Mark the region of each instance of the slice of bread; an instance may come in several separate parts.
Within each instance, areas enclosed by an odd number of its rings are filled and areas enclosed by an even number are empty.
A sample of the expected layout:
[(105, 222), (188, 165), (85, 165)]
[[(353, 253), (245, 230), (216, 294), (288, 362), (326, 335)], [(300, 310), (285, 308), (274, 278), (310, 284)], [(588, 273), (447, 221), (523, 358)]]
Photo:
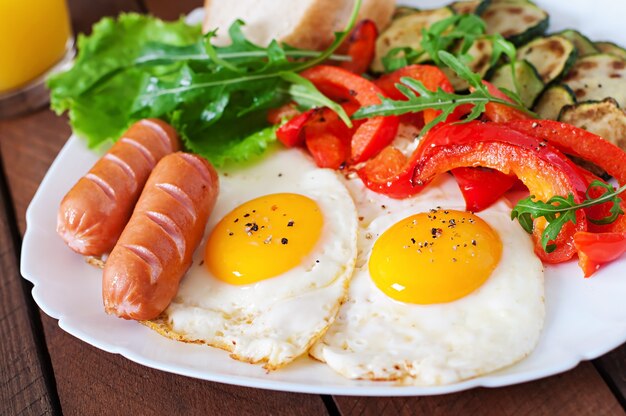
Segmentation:
[[(246, 22), (243, 30), (247, 38), (260, 45), (266, 45), (273, 39), (300, 48), (318, 50), (327, 47), (334, 38), (334, 32), (342, 30), (346, 25), (355, 0), (239, 0), (235, 2), (220, 0), (205, 0), (205, 19), (203, 25), (204, 32), (218, 28), (216, 44), (221, 45), (228, 44), (228, 28), (237, 18)], [(380, 32), (388, 25), (395, 7), (395, 0), (363, 0), (359, 14), (359, 19), (370, 19), (375, 22)]]

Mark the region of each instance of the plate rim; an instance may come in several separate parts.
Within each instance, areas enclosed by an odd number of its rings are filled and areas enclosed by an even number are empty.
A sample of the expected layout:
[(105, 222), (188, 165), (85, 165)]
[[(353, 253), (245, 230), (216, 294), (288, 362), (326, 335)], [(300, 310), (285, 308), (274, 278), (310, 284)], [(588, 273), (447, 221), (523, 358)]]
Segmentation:
[[(78, 145), (86, 147), (81, 139), (73, 133), (57, 155), (47, 171), (26, 211), (26, 230), (23, 237), (20, 259), (20, 269), (22, 277), (34, 284), (31, 293), (38, 306), (44, 313), (57, 320), (60, 328), (69, 334), (101, 350), (120, 355), (138, 364), (162, 371), (209, 381), (247, 387), (290, 392), (314, 394), (351, 395), (378, 397), (403, 396), (424, 396), (454, 393), (479, 387), (494, 388), (518, 384), (543, 378), (565, 372), (577, 366), (580, 362), (597, 358), (618, 347), (626, 342), (626, 321), (616, 323), (614, 334), (618, 334), (608, 343), (591, 351), (575, 354), (559, 365), (538, 370), (512, 374), (503, 374), (492, 373), (453, 384), (428, 387), (406, 385), (370, 385), (377, 382), (366, 382), (356, 381), (360, 385), (327, 386), (269, 379), (265, 380), (251, 376), (231, 375), (197, 370), (186, 367), (181, 368), (173, 367), (144, 356), (129, 348), (111, 343), (94, 342), (94, 337), (72, 324), (72, 318), (67, 316), (60, 310), (44, 300), (45, 282), (38, 276), (33, 276), (28, 257), (34, 254), (27, 250), (39, 233), (47, 231), (38, 224), (34, 212), (42, 201), (44, 195), (54, 178), (53, 177), (63, 160), (63, 156)], [(538, 0), (540, 7), (552, 2)], [(416, 2), (404, 0), (400, 4), (410, 4)], [(195, 9), (195, 20), (199, 14)], [(626, 259), (622, 259), (620, 263), (626, 263)]]

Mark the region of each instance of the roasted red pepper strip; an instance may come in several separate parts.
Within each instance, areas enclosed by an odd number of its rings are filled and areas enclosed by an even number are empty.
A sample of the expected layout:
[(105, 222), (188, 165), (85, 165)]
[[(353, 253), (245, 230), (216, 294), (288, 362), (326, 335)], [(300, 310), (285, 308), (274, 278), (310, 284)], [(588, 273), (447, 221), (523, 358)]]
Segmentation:
[[(446, 92), (455, 92), (445, 73), (435, 66), (414, 64), (399, 69), (389, 74), (384, 75), (375, 82), (385, 93), (390, 98), (397, 100), (408, 100), (395, 86), (401, 82), (401, 77), (407, 77), (412, 78), (422, 82), (428, 90), (435, 91), (440, 88)], [(424, 123), (426, 124), (433, 120), (440, 114), (441, 110), (428, 109), (423, 112)], [(455, 113), (447, 121), (455, 121), (459, 119), (458, 115)]]
[(574, 235), (573, 242), (578, 252), (579, 260), (579, 265), (583, 271), (585, 277), (589, 277), (599, 269), (600, 265), (617, 259), (623, 255), (626, 250), (626, 232), (602, 233), (578, 232)]
[(487, 208), (495, 202), (514, 185), (517, 180), (516, 176), (506, 175), (499, 171), (482, 168), (463, 167), (454, 169), (452, 171), (466, 202), (466, 210), (474, 212), (479, 212)]
[(268, 110), (267, 119), (269, 123), (274, 125), (283, 122), (283, 120), (289, 120), (301, 113), (294, 102), (290, 102), (285, 104), (280, 107)]
[(339, 64), (340, 67), (356, 74), (361, 74), (367, 71), (375, 55), (375, 45), (378, 34), (377, 28), (374, 22), (370, 20), (362, 20), (356, 25), (348, 39), (345, 47), (340, 48), (339, 53), (346, 53), (351, 57), (351, 61), (346, 61)]
[[(466, 202), (466, 209), (471, 211), (478, 212), (488, 207), (496, 201), (515, 184), (516, 179), (513, 176), (505, 175), (498, 171), (487, 171), (488, 173), (477, 173), (469, 168), (465, 168), (466, 170), (455, 169), (452, 172), (456, 179)], [(488, 119), (495, 122), (502, 122), (529, 118), (529, 116), (520, 111), (502, 104), (492, 102), (488, 102), (485, 107), (484, 115)], [(491, 94), (504, 100), (511, 101), (507, 96), (496, 87), (483, 79), (483, 83)]]
[(414, 167), (414, 163), (393, 146), (389, 146), (384, 149), (375, 157), (369, 160), (357, 173), (367, 188), (390, 197), (399, 199), (414, 195), (421, 191), (424, 188), (420, 186), (415, 186), (411, 183)]
[(338, 169), (344, 166), (349, 158), (350, 154), (350, 140), (353, 134), (352, 129), (348, 128), (339, 118), (336, 113), (327, 108), (321, 108), (312, 111), (311, 119), (307, 120), (303, 130), (306, 146), (313, 157), (317, 165), (324, 168)]
[[(470, 122), (465, 124), (447, 124), (428, 133), (421, 146), (423, 156), (417, 161), (412, 180), (418, 185), (424, 185), (437, 175), (458, 167), (481, 166), (498, 170), (506, 174), (513, 174), (519, 178), (536, 198), (546, 201), (552, 196), (573, 194), (575, 202), (580, 202), (582, 193), (586, 190), (586, 183), (577, 171), (577, 167), (556, 149), (548, 145), (542, 145), (534, 138), (497, 123)], [(563, 227), (555, 242), (557, 248), (552, 253), (546, 253), (541, 245), (541, 235), (545, 227), (545, 220), (541, 218), (535, 220), (533, 237), (535, 241), (535, 252), (544, 262), (555, 263), (566, 261), (574, 255), (573, 236), (576, 231), (585, 231), (587, 223), (585, 214), (581, 209), (576, 212), (577, 223), (573, 224), (569, 222)]]
[[(596, 233), (626, 232), (626, 215), (620, 215), (614, 222), (607, 224), (595, 224), (590, 220), (599, 220), (611, 215), (610, 210), (613, 204), (609, 201), (599, 205), (595, 205), (585, 208), (585, 210), (588, 220), (588, 231)], [(606, 182), (592, 173), (581, 167), (577, 167), (580, 174), (585, 180), (587, 187), (594, 181), (597, 180), (605, 183)], [(599, 188), (591, 188), (589, 191), (589, 196), (593, 198), (597, 198), (603, 194), (606, 190)], [(626, 212), (626, 200), (622, 199), (620, 204), (622, 211)]]
[[(515, 120), (519, 120), (532, 119), (529, 115), (521, 111), (503, 104), (492, 102), (488, 102), (485, 106), (484, 116), (491, 121), (496, 122), (507, 122)], [(510, 98), (491, 83), (483, 80), (482, 82), (487, 88), (490, 94), (496, 97), (512, 102)]]
[[(589, 232), (579, 232), (574, 235), (574, 243), (578, 252), (579, 260), (579, 266), (583, 270), (585, 278), (591, 276), (603, 264), (614, 260), (621, 256), (626, 250), (626, 215), (620, 215), (617, 220), (609, 224), (598, 225), (590, 221), (588, 223), (588, 228)], [(607, 217), (612, 203), (608, 202), (603, 204), (589, 207), (584, 209), (589, 219), (599, 219)], [(586, 179), (589, 184), (594, 180), (601, 180), (594, 175), (580, 168), (581, 173)], [(593, 187), (589, 192), (591, 197), (597, 197), (605, 191)], [(622, 210), (626, 213), (626, 201), (622, 200), (621, 205)]]
[[(342, 100), (356, 101), (361, 107), (381, 103), (380, 96), (385, 94), (374, 83), (360, 76), (338, 67), (320, 65), (302, 72), (300, 75), (308, 79), (324, 94), (335, 100)], [(371, 158), (378, 153), (393, 140), (397, 132), (399, 122), (397, 116), (378, 116), (367, 120), (357, 128), (351, 140), (351, 149), (350, 164), (356, 164)]]
[(548, 120), (517, 120), (506, 123), (508, 127), (546, 141), (565, 153), (580, 157), (599, 166), (616, 179), (620, 185), (626, 184), (626, 153), (618, 147), (599, 136), (577, 127), (565, 123)]
[(293, 147), (301, 145), (304, 141), (303, 129), (306, 123), (311, 119), (315, 112), (315, 110), (309, 110), (301, 114), (297, 115), (281, 126), (277, 129), (276, 134), (277, 139), (287, 147)]

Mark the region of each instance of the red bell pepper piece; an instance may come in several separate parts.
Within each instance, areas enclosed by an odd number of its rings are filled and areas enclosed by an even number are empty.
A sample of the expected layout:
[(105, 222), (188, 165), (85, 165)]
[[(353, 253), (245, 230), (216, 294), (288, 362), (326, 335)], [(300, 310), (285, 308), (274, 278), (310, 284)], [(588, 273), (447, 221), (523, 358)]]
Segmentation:
[(600, 265), (617, 259), (623, 255), (626, 250), (626, 232), (602, 233), (578, 232), (574, 234), (573, 242), (578, 252), (579, 260), (579, 265), (583, 271), (585, 277), (589, 277), (599, 269)]
[(276, 132), (276, 136), (279, 141), (289, 148), (301, 145), (304, 141), (303, 129), (305, 125), (312, 117), (315, 113), (315, 110), (311, 109), (292, 118), (287, 122), (278, 128)]
[(479, 212), (487, 208), (495, 202), (516, 183), (517, 177), (510, 175), (506, 175), (499, 171), (482, 168), (463, 167), (454, 169), (453, 168), (452, 173), (456, 180), (466, 202), (466, 210), (474, 212)]
[[(455, 92), (445, 73), (435, 66), (414, 64), (399, 69), (389, 74), (384, 75), (375, 82), (385, 93), (390, 98), (397, 100), (408, 100), (396, 87), (396, 84), (401, 83), (401, 77), (407, 77), (412, 78), (422, 82), (428, 90), (435, 91), (440, 88), (446, 92)], [(426, 124), (433, 120), (440, 114), (441, 110), (428, 109), (423, 112), (424, 123)], [(447, 121), (455, 121), (459, 119), (457, 113), (453, 113)]]
[(269, 109), (267, 116), (267, 121), (271, 124), (275, 125), (280, 123), (284, 120), (289, 120), (293, 118), (301, 113), (297, 108), (295, 102), (290, 102), (277, 108)]
[(577, 127), (565, 123), (548, 120), (517, 120), (506, 123), (508, 127), (546, 141), (565, 153), (580, 157), (601, 167), (618, 181), (620, 185), (626, 184), (626, 153), (618, 147), (599, 136)]
[(390, 197), (399, 199), (408, 197), (416, 194), (422, 190), (423, 186), (415, 186), (411, 183), (414, 167), (413, 159), (408, 158), (393, 146), (387, 146), (375, 157), (369, 160), (357, 173), (367, 188)]
[(346, 165), (350, 155), (350, 140), (353, 134), (352, 129), (348, 128), (339, 118), (336, 113), (329, 109), (325, 108), (313, 110), (311, 118), (307, 120), (303, 129), (306, 146), (316, 162), (317, 166), (324, 168), (339, 169)]
[[(577, 232), (574, 236), (574, 244), (577, 250), (579, 259), (579, 266), (583, 270), (585, 278), (591, 276), (603, 264), (618, 259), (626, 250), (626, 215), (620, 215), (615, 221), (609, 224), (605, 224), (599, 225), (589, 221), (588, 226), (588, 232)], [(609, 210), (613, 203), (608, 202), (606, 203), (592, 206), (585, 209), (588, 219), (597, 219), (604, 218), (610, 214)], [(593, 174), (580, 167), (579, 169), (581, 174), (586, 180), (588, 184), (595, 180), (601, 180)], [(589, 190), (590, 197), (596, 198), (605, 191), (597, 188), (593, 188)], [(622, 210), (626, 213), (626, 201), (622, 199), (621, 206)]]
[(314, 134), (306, 134), (306, 146), (318, 166), (322, 168), (340, 169), (344, 166), (349, 154), (349, 144), (340, 137), (329, 132), (324, 131)]
[[(424, 185), (437, 175), (458, 167), (469, 167), (481, 166), (498, 170), (506, 174), (514, 174), (527, 186), (531, 194), (544, 201), (555, 195), (564, 195), (573, 194), (575, 202), (580, 202), (582, 193), (586, 190), (586, 183), (577, 171), (577, 167), (556, 149), (548, 145), (543, 145), (534, 138), (497, 123), (486, 123), (473, 121), (465, 124), (447, 124), (429, 132), (420, 146), (423, 156), (417, 161), (412, 179), (415, 184)], [(541, 218), (535, 220), (533, 236), (536, 254), (545, 262), (556, 263), (568, 260), (576, 253), (573, 244), (573, 232), (586, 230), (587, 223), (585, 213), (579, 209), (576, 213), (577, 224), (569, 223), (565, 224), (555, 242), (557, 248), (552, 253), (546, 253), (541, 245), (541, 235), (545, 227), (545, 220)]]
[[(470, 173), (467, 170), (459, 172), (459, 168), (452, 171), (456, 179), (466, 202), (466, 209), (476, 212), (478, 212), (488, 207), (496, 201), (514, 185), (517, 179), (513, 176), (505, 175), (498, 171), (487, 171), (488, 173), (479, 173), (474, 172)], [(514, 108), (498, 103), (488, 102), (485, 107), (484, 116), (488, 119), (495, 122), (502, 122), (521, 119), (529, 119), (528, 115)], [(487, 88), (490, 93), (496, 97), (512, 102), (509, 97), (492, 84), (483, 80), (482, 82)]]
[[(380, 96), (385, 94), (374, 83), (360, 76), (338, 67), (320, 65), (303, 71), (300, 75), (308, 79), (324, 94), (335, 100), (345, 100), (356, 102), (361, 106), (366, 106), (381, 103)], [(397, 132), (399, 122), (397, 116), (378, 116), (367, 120), (358, 126), (351, 139), (351, 151), (348, 163), (353, 164), (362, 162), (369, 159), (377, 154), (394, 139)]]
[[(588, 222), (588, 231), (596, 233), (617, 232), (621, 232), (626, 231), (626, 215), (620, 215), (614, 222), (607, 224), (596, 224), (591, 221)], [(610, 210), (612, 206), (612, 202), (609, 201), (599, 205), (595, 205), (585, 208), (586, 215), (589, 220), (599, 220), (611, 215)], [(605, 181), (583, 168), (577, 166), (579, 173), (585, 180), (587, 187), (595, 180), (605, 183)], [(590, 197), (595, 198), (601, 196), (606, 190), (599, 188), (592, 188), (588, 190)], [(622, 211), (626, 212), (626, 200), (622, 199), (620, 204)]]
[[(506, 122), (516, 120), (532, 119), (528, 114), (509, 106), (500, 103), (492, 102), (488, 102), (485, 106), (484, 116), (491, 121), (496, 122)], [(483, 80), (482, 82), (487, 88), (490, 94), (498, 98), (511, 102), (513, 101), (505, 94), (492, 84)]]
[(361, 74), (367, 71), (375, 55), (375, 45), (378, 35), (378, 31), (374, 22), (370, 20), (362, 20), (355, 26), (348, 39), (345, 47), (340, 48), (340, 53), (346, 53), (351, 57), (351, 61), (346, 61), (339, 64), (340, 67), (356, 74)]

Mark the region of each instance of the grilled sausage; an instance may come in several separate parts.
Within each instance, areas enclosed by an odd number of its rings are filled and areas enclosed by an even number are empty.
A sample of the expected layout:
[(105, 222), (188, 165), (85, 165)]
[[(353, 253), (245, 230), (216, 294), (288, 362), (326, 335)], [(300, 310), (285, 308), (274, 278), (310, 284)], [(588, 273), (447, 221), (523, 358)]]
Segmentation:
[(105, 264), (103, 276), (103, 299), (106, 312), (127, 319), (145, 320), (157, 317), (169, 304), (177, 292), (180, 280), (191, 265), (193, 253), (202, 239), (208, 218), (215, 202), (219, 187), (217, 173), (207, 161), (195, 155), (179, 152), (164, 157), (158, 164), (149, 178), (137, 204), (131, 218)]
[(157, 162), (164, 156), (178, 150), (179, 142), (177, 135), (173, 128), (163, 121), (152, 119), (144, 119), (132, 125), (104, 156), (100, 158), (87, 174), (80, 179), (62, 200), (57, 217), (57, 231), (70, 248), (79, 253), (88, 256), (101, 256), (111, 251), (128, 220), (146, 181)]

